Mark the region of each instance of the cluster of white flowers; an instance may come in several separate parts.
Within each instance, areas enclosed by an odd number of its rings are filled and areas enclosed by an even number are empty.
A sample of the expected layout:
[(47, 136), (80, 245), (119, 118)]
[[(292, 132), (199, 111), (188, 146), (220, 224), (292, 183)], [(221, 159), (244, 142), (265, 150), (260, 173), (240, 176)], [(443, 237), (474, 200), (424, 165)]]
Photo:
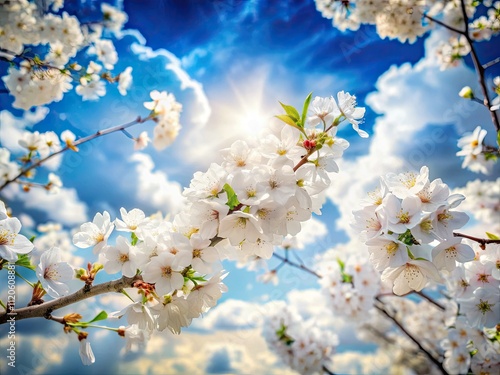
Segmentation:
[(318, 272), (322, 277), (319, 281), (323, 293), (326, 297), (333, 312), (341, 316), (354, 318), (357, 323), (361, 323), (369, 317), (369, 311), (373, 308), (374, 299), (380, 291), (379, 275), (366, 257), (352, 250), (349, 255), (344, 252), (343, 260), (339, 258), (336, 252), (327, 252), (321, 256), (321, 260), (319, 263)]
[(495, 1), (488, 9), (486, 15), (482, 15), (473, 21), (469, 26), (470, 30), (470, 34), (473, 39), (479, 41), (486, 40), (490, 40), (492, 36), (496, 36), (500, 31), (500, 1)]
[(441, 65), (441, 70), (444, 70), (448, 68), (457, 66), (464, 56), (466, 56), (471, 52), (471, 48), (464, 35), (458, 36), (460, 37), (453, 36), (449, 38), (448, 42), (442, 42), (436, 51), (438, 60)]
[(14, 179), (18, 175), (20, 171), (20, 167), (18, 163), (14, 161), (11, 161), (11, 154), (9, 150), (5, 148), (0, 148), (0, 184), (4, 184), (5, 182)]
[(376, 26), (378, 34), (383, 38), (387, 37), (391, 39), (397, 38), (402, 42), (408, 41), (411, 43), (415, 42), (417, 37), (423, 35), (428, 29), (428, 25), (422, 24), (422, 16), (426, 6), (432, 5), (436, 1), (408, 0), (384, 0), (380, 1), (368, 0), (352, 0), (346, 1), (324, 0), (315, 0), (317, 10), (322, 13), (323, 17), (332, 20), (333, 26), (343, 31), (347, 29), (352, 30), (357, 30), (361, 24), (370, 24)]
[(8, 74), (2, 78), (8, 91), (15, 97), (13, 107), (27, 110), (32, 107), (46, 104), (55, 101), (60, 101), (65, 93), (72, 89), (72, 79), (71, 75), (56, 68), (40, 68), (28, 61), (23, 61), (18, 68), (11, 66), (8, 71)]
[[(17, 63), (10, 67), (6, 76), (2, 77), (8, 90), (15, 98), (14, 107), (26, 110), (33, 107), (61, 100), (64, 94), (73, 88), (72, 81), (76, 79), (80, 84), (75, 91), (86, 100), (94, 100), (106, 93), (104, 82), (99, 81), (101, 77), (110, 82), (119, 81), (119, 91), (124, 96), (131, 83), (130, 69), (126, 70), (123, 76), (112, 77), (109, 72), (99, 73), (102, 68), (93, 62), (95, 66), (82, 72), (79, 63), (70, 61), (81, 49), (89, 47), (86, 52), (90, 55), (97, 55), (97, 59), (102, 62), (106, 69), (112, 69), (119, 59), (112, 41), (108, 39), (101, 39), (103, 26), (116, 33), (127, 19), (126, 14), (106, 4), (102, 4), (103, 20), (101, 24), (81, 25), (77, 18), (64, 12), (60, 15), (44, 12), (48, 9), (39, 9), (37, 3), (26, 0), (2, 1), (0, 9), (0, 56)], [(48, 46), (43, 58), (37, 55), (29, 57), (23, 53), (27, 46), (36, 52), (38, 45)], [(62, 2), (53, 2), (52, 8), (55, 12), (62, 6)]]
[(452, 232), (466, 224), (469, 218), (467, 214), (453, 210), (466, 198), (459, 194), (450, 195), (449, 187), (439, 179), (430, 181), (428, 167), (422, 167), (420, 173), (412, 172), (397, 174), (389, 174), (381, 180), (380, 187), (369, 195), (369, 199), (363, 209), (354, 212), (355, 224), (367, 246), (373, 266), (382, 273), (382, 280), (391, 282), (394, 294), (403, 295), (415, 290), (420, 291), (431, 281), (441, 283), (443, 280), (439, 272), (452, 272), (458, 264), (470, 261), (475, 257), (471, 247), (463, 243), (461, 238), (455, 238)]
[[(54, 153), (60, 152), (64, 146), (74, 151), (79, 151), (75, 145), (76, 137), (71, 131), (66, 130), (61, 133), (60, 138), (51, 130), (41, 134), (37, 131), (24, 131), (18, 141), (19, 145), (27, 151), (23, 155), (12, 155), (8, 149), (0, 147), (0, 186), (15, 181), (23, 185), (24, 190), (29, 191), (31, 186), (40, 186), (31, 180), (35, 175), (36, 169), (31, 169), (22, 175), (23, 181), (18, 179), (23, 168), (26, 169), (40, 161), (50, 157), (52, 158), (51, 162), (44, 163), (43, 166), (53, 170), (58, 164), (57, 160), (58, 156), (52, 157)], [(150, 94), (154, 102), (145, 102), (144, 106), (152, 111), (144, 121), (150, 119), (157, 123), (154, 129), (153, 145), (160, 150), (171, 144), (177, 136), (181, 126), (179, 122), (182, 105), (177, 102), (173, 94), (162, 92), (154, 91)], [(104, 95), (106, 90), (103, 82), (97, 74), (102, 68), (91, 61), (87, 70), (86, 76), (82, 76), (81, 83), (75, 90), (83, 96), (83, 100), (92, 100)], [(49, 191), (55, 193), (62, 187), (62, 182), (56, 174), (50, 173), (48, 177), (48, 182), (42, 185)], [(144, 131), (136, 139), (127, 133), (135, 142), (134, 148), (137, 150), (145, 148), (149, 142), (148, 132)], [(120, 81), (126, 81), (130, 79), (131, 68), (120, 74)], [(11, 160), (15, 158), (20, 161)], [(29, 84), (35, 82), (31, 80)]]
[(495, 344), (490, 338), (497, 334), (497, 326), (500, 322), (500, 267), (500, 244), (487, 244), (484, 250), (480, 249), (478, 244), (474, 244), (477, 255), (473, 261), (459, 265), (451, 274), (447, 280), (447, 292), (458, 304), (458, 317), (450, 322), (447, 338), (442, 342), (442, 346), (445, 351), (444, 367), (450, 373), (465, 373), (471, 365), (473, 373), (490, 373), (500, 365), (500, 350), (497, 340)]
[[(383, 38), (398, 39), (402, 42), (408, 41), (412, 43), (430, 29), (432, 22), (423, 19), (426, 14), (433, 17), (438, 17), (449, 26), (463, 28), (464, 22), (460, 0), (443, 1), (435, 0), (351, 0), (344, 1), (331, 0), (315, 0), (317, 9), (326, 19), (332, 19), (333, 26), (343, 31), (348, 30), (357, 30), (361, 24), (376, 25), (377, 33)], [(483, 14), (470, 23), (470, 37), (478, 41), (490, 39), (492, 35), (497, 35), (500, 30), (500, 2), (478, 2), (466, 0), (466, 11), (469, 18), (473, 18), (478, 7), (487, 8), (478, 13)], [(444, 56), (448, 57), (452, 47), (447, 46), (443, 52)]]
[[(18, 143), (27, 152), (19, 156), (20, 162), (11, 160), (11, 154), (7, 148), (0, 148), (0, 186), (9, 181), (15, 181), (23, 185), (24, 188), (27, 192), (33, 184), (30, 180), (35, 177), (35, 170), (32, 169), (23, 175), (24, 180), (15, 180), (19, 175), (24, 167), (43, 159), (54, 153), (61, 151), (62, 147), (60, 140), (61, 139), (65, 146), (71, 146), (75, 138), (74, 134), (68, 130), (62, 132), (59, 138), (53, 131), (48, 131), (43, 133), (27, 131), (22, 133)], [(62, 186), (62, 181), (57, 175), (51, 172), (48, 176), (48, 181), (42, 186), (47, 190), (53, 193), (57, 193)], [(46, 165), (47, 168), (52, 168), (52, 165)]]
[(321, 330), (315, 325), (314, 318), (304, 321), (299, 314), (283, 301), (275, 301), (265, 305), (269, 310), (265, 316), (265, 321), (263, 327), (263, 333), (266, 340), (271, 349), (276, 352), (284, 363), (291, 368), (301, 374), (322, 374), (325, 372), (324, 367), (328, 369), (331, 364), (331, 357), (338, 342), (337, 336), (329, 331)]
[(8, 216), (4, 202), (0, 201), (0, 257), (10, 262), (15, 262), (18, 258), (19, 254), (27, 254), (33, 250), (33, 244), (24, 236), (19, 233), (22, 226), (20, 221), (16, 218)]
[(487, 131), (479, 126), (478, 125), (472, 133), (467, 133), (458, 140), (458, 146), (462, 149), (455, 154), (458, 156), (464, 157), (462, 168), (466, 168), (477, 173), (490, 174), (496, 160), (488, 155), (486, 148), (484, 144), (484, 139), (487, 133)]
[[(348, 142), (335, 136), (341, 121), (348, 120), (362, 137), (369, 135), (359, 128), (365, 109), (357, 107), (355, 97), (340, 91), (336, 99), (315, 97), (309, 108), (310, 95), (306, 101), (301, 118), (293, 107), (283, 105), (287, 115), (278, 116), (287, 124), (265, 131), (254, 146), (238, 140), (229, 148), (222, 151), (224, 158), (223, 164), (212, 164), (206, 173), (197, 172), (183, 194), (187, 198), (185, 209), (168, 221), (159, 215), (148, 217), (140, 209), (120, 210), (121, 217), (112, 221), (109, 212), (97, 213), (92, 222), (83, 223), (73, 236), (73, 244), (79, 248), (92, 248), (99, 258), (98, 262), (75, 270), (65, 259), (62, 249), (67, 247), (64, 235), (57, 234), (59, 228), (41, 228), (53, 234), (42, 236), (36, 241), (37, 249), (29, 256), (44, 291), (56, 298), (70, 293), (68, 282), (75, 277), (89, 285), (101, 269), (110, 274), (119, 273), (126, 277), (138, 279), (133, 285), (138, 294), (131, 305), (111, 316), (118, 317), (125, 316), (129, 325), (117, 331), (128, 340), (127, 347), (134, 348), (141, 346), (154, 330), (168, 330), (177, 334), (194, 319), (214, 306), (226, 288), (222, 281), (225, 276), (221, 263), (221, 259), (246, 260), (258, 257), (267, 259), (272, 256), (274, 245), (280, 245), (287, 236), (296, 235), (301, 229), (301, 223), (310, 219), (313, 212), (319, 213), (324, 200), (321, 193), (330, 185), (329, 172), (338, 172), (336, 161), (348, 146)], [(61, 136), (62, 142), (51, 132), (43, 134), (26, 132), (19, 144), (28, 150), (28, 158), (41, 157), (51, 151), (59, 150), (62, 143), (75, 150), (75, 135), (66, 130)], [(153, 102), (144, 103), (160, 126), (165, 127), (177, 121), (180, 106), (172, 95), (165, 92), (152, 92)], [(95, 360), (86, 334), (79, 335), (82, 360), (86, 365)], [(2, 258), (17, 261), (16, 253), (28, 253), (34, 246), (26, 240), (30, 246), (2, 251)], [(307, 340), (321, 342), (319, 332), (313, 331)], [(115, 229), (121, 233), (113, 244), (107, 242)], [(15, 237), (21, 226), (9, 227), (8, 236)], [(319, 362), (305, 359), (301, 366), (317, 366)], [(323, 356), (328, 352), (320, 350), (317, 354)]]
[[(174, 95), (165, 91), (161, 92), (155, 90), (150, 93), (150, 96), (153, 102), (145, 102), (144, 105), (155, 117), (157, 124), (153, 132), (154, 135), (153, 142), (154, 147), (159, 150), (166, 148), (176, 139), (181, 128), (179, 121), (182, 109), (182, 105), (177, 102)], [(147, 140), (138, 141), (142, 145), (137, 147), (138, 149), (147, 144)]]
[(481, 222), (494, 233), (500, 233), (500, 177), (496, 180), (490, 181), (482, 181), (478, 179), (467, 183), (465, 187), (453, 189), (453, 193), (462, 194), (468, 198), (463, 203), (463, 209), (471, 213), (475, 219)]
[(494, 87), (494, 91), (496, 95), (496, 97), (492, 99), (491, 103), (491, 107), (490, 110), (495, 111), (499, 109), (500, 109), (500, 76), (496, 76), (493, 80)]

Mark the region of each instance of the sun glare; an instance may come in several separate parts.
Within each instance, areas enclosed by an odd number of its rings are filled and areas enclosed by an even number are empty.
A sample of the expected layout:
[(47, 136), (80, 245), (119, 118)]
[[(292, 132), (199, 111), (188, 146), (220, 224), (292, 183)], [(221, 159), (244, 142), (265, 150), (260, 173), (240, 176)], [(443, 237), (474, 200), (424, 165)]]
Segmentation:
[(237, 121), (238, 126), (240, 126), (245, 133), (251, 135), (257, 135), (261, 130), (267, 126), (270, 119), (269, 114), (264, 114), (260, 108), (258, 108), (245, 110), (243, 114), (239, 115), (239, 119)]
[(272, 116), (272, 111), (267, 104), (264, 93), (266, 92), (265, 88), (269, 84), (268, 79), (269, 76), (267, 67), (261, 67), (238, 79), (228, 79), (229, 84), (232, 97), (230, 106), (225, 109), (225, 116), (232, 126), (234, 131), (244, 136), (256, 136), (264, 128), (268, 126)]

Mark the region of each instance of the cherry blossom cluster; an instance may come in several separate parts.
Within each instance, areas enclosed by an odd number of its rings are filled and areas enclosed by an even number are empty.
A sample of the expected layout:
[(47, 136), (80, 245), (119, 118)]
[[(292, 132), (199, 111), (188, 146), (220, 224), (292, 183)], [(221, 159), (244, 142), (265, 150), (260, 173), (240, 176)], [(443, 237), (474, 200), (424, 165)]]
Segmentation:
[(333, 251), (328, 251), (321, 256), (321, 260), (318, 267), (318, 273), (323, 276), (318, 281), (325, 296), (333, 312), (340, 316), (354, 318), (357, 323), (361, 323), (369, 317), (369, 312), (373, 307), (375, 297), (379, 294), (381, 289), (378, 272), (373, 267), (369, 261), (364, 255), (352, 250), (352, 245), (347, 245), (341, 255)]
[(441, 70), (445, 70), (452, 67), (457, 67), (462, 60), (464, 56), (466, 56), (470, 53), (471, 49), (470, 45), (464, 35), (460, 35), (459, 37), (454, 36), (450, 37), (447, 42), (441, 42), (436, 52), (438, 60), (441, 66)]
[[(181, 128), (180, 122), (180, 114), (182, 110), (182, 105), (176, 101), (175, 97), (172, 93), (162, 92), (154, 90), (149, 94), (153, 102), (145, 102), (144, 106), (152, 112), (150, 113), (154, 116), (154, 120), (157, 124), (154, 129), (153, 134), (153, 144), (156, 149), (161, 150), (170, 145), (176, 138)], [(149, 138), (146, 132), (143, 132), (136, 141), (136, 149), (141, 149), (145, 147), (149, 141)]]
[[(77, 18), (64, 12), (60, 15), (39, 8), (38, 3), (25, 0), (3, 2), (0, 16), (0, 58), (14, 63), (8, 70), (8, 74), (2, 78), (8, 90), (16, 98), (13, 104), (15, 108), (25, 109), (61, 100), (66, 92), (73, 88), (73, 81), (77, 81), (76, 92), (85, 100), (95, 100), (107, 93), (104, 81), (118, 82), (118, 91), (124, 96), (131, 83), (132, 79), (130, 67), (113, 77), (110, 72), (119, 59), (112, 40), (101, 38), (107, 33), (118, 33), (128, 18), (126, 14), (105, 3), (101, 5), (103, 21), (82, 25)], [(96, 56), (97, 61), (89, 61), (85, 68), (73, 59), (84, 48), (89, 56)], [(56, 1), (49, 4), (52, 11), (57, 12), (62, 6), (62, 2)], [(30, 57), (25, 51), (28, 47), (38, 53)]]
[(343, 31), (348, 30), (357, 30), (361, 24), (368, 24), (375, 25), (377, 29), (377, 33), (383, 38), (398, 39), (402, 42), (408, 41), (411, 43), (415, 42), (417, 37), (422, 36), (428, 29), (428, 25), (422, 24), (422, 18), (424, 10), (424, 6), (436, 3), (436, 1), (408, 0), (384, 0), (380, 1), (364, 0), (336, 1), (332, 0), (316, 0), (316, 7), (323, 17), (332, 20), (333, 26)]
[[(281, 245), (283, 240), (299, 233), (304, 222), (310, 219), (313, 212), (319, 213), (324, 200), (322, 192), (331, 184), (330, 172), (338, 172), (337, 160), (348, 146), (348, 142), (336, 136), (339, 124), (346, 119), (361, 137), (369, 135), (359, 127), (366, 110), (357, 106), (355, 97), (342, 91), (334, 98), (307, 97), (300, 115), (294, 107), (282, 104), (286, 114), (276, 116), (285, 123), (267, 130), (252, 144), (238, 140), (229, 148), (222, 150), (223, 160), (221, 164), (211, 164), (207, 172), (197, 172), (183, 194), (186, 199), (185, 208), (169, 221), (158, 215), (148, 217), (140, 209), (120, 210), (121, 217), (113, 220), (108, 212), (97, 213), (91, 222), (83, 223), (73, 236), (72, 241), (77, 248), (91, 248), (99, 260), (82, 268), (71, 265), (63, 251), (68, 240), (53, 224), (43, 228), (47, 233), (35, 241), (36, 249), (26, 256), (39, 281), (34, 287), (32, 301), (34, 305), (41, 303), (44, 293), (54, 298), (68, 296), (75, 278), (91, 287), (98, 273), (119, 274), (131, 282), (131, 292), (126, 294), (133, 302), (121, 311), (110, 314), (103, 312), (89, 322), (82, 322), (79, 313), (60, 318), (66, 330), (75, 332), (80, 342), (80, 354), (84, 364), (92, 364), (95, 360), (85, 328), (92, 322), (110, 317), (125, 318), (129, 326), (117, 328), (116, 332), (127, 339), (127, 347), (131, 349), (141, 347), (154, 331), (168, 330), (177, 334), (194, 319), (214, 306), (227, 288), (222, 281), (226, 275), (221, 266), (221, 259), (246, 260), (258, 257), (265, 259), (272, 257), (274, 245)], [(157, 125), (155, 132), (167, 139), (176, 128), (181, 107), (172, 95), (155, 91), (151, 93), (152, 102), (145, 103)], [(47, 147), (61, 148), (59, 140), (51, 134), (26, 133), (20, 144), (28, 150), (29, 159), (45, 155)], [(25, 261), (25, 254), (34, 248), (28, 240), (29, 247), (5, 254), (13, 261)], [(68, 148), (76, 149), (77, 143), (73, 134), (66, 133), (62, 138)], [(308, 340), (322, 342), (318, 330)], [(302, 366), (317, 366), (319, 362), (307, 360)], [(172, 140), (161, 139), (156, 144), (161, 147)], [(19, 233), (20, 224), (10, 231)], [(321, 350), (318, 355), (324, 356), (328, 351)]]
[(474, 252), (471, 247), (463, 243), (461, 238), (454, 237), (453, 231), (462, 227), (469, 219), (468, 215), (454, 209), (466, 198), (459, 194), (450, 194), (449, 188), (441, 179), (429, 180), (429, 169), (424, 166), (420, 171), (397, 174), (392, 173), (381, 179), (380, 187), (369, 194), (369, 198), (361, 210), (354, 211), (355, 221), (354, 226), (360, 233), (361, 237), (368, 247), (371, 262), (378, 271), (382, 273), (382, 280), (392, 283), (394, 294), (403, 295), (413, 291), (420, 291), (431, 281), (439, 283), (444, 282), (440, 272), (452, 272), (458, 264), (470, 261), (474, 258)]
[(459, 265), (447, 278), (447, 293), (458, 305), (458, 310), (454, 317), (458, 317), (450, 322), (447, 337), (441, 344), (445, 352), (444, 367), (451, 373), (465, 373), (471, 365), (473, 373), (488, 373), (500, 365), (500, 349), (498, 335), (496, 326), (500, 323), (500, 270), (500, 244), (488, 244), (483, 251), (476, 242), (474, 246), (477, 255), (473, 261)]
[[(296, 261), (303, 265), (304, 263), (298, 254), (310, 244), (315, 242), (328, 232), (326, 226), (323, 222), (313, 217), (311, 219), (301, 224), (301, 231), (296, 235), (286, 235), (279, 246), (275, 246), (273, 256), (281, 259), (281, 263), (272, 269), (270, 269), (267, 260), (258, 256), (254, 256), (237, 262), (237, 268), (245, 268), (249, 271), (253, 271), (257, 272), (263, 270), (264, 272), (257, 276), (257, 281), (265, 283), (271, 283), (278, 286), (279, 281), (278, 272), (289, 260)], [(279, 256), (279, 250), (283, 252), (283, 256)]]
[(500, 178), (490, 181), (482, 181), (478, 179), (468, 182), (465, 187), (453, 189), (453, 192), (466, 196), (467, 198), (463, 203), (463, 208), (472, 214), (476, 220), (483, 223), (488, 228), (492, 228), (491, 230), (495, 233), (500, 233)]
[[(7, 148), (0, 148), (0, 186), (9, 181), (16, 180), (20, 175), (24, 167), (31, 165), (42, 159), (46, 158), (50, 155), (61, 151), (64, 146), (72, 145), (76, 137), (71, 131), (67, 130), (62, 132), (59, 138), (52, 130), (42, 133), (35, 131), (24, 131), (17, 143), (26, 151), (17, 158), (21, 161), (11, 160), (11, 154)], [(62, 182), (58, 176), (54, 173), (50, 172), (48, 175), (48, 182), (40, 186), (53, 193), (57, 193), (62, 186)], [(35, 178), (35, 170), (33, 169), (21, 176), (26, 180), (17, 180), (17, 182), (22, 184), (25, 191), (29, 191), (32, 186), (39, 186), (29, 180)], [(54, 160), (50, 163), (48, 163), (44, 166), (52, 170), (58, 167), (58, 160)]]
[(349, 119), (355, 129), (364, 136), (368, 134), (359, 129), (359, 119), (364, 115), (364, 108), (357, 108), (354, 97), (341, 91), (338, 95), (338, 105), (333, 97), (327, 98), (316, 97), (312, 102), (308, 118), (307, 113), (310, 97), (306, 100), (302, 118), (292, 106), (283, 105), (287, 115), (277, 116), (287, 124), (279, 125), (262, 134), (256, 144), (250, 144), (244, 141), (237, 141), (229, 148), (222, 151), (224, 160), (221, 165), (213, 163), (205, 173), (197, 172), (184, 194), (188, 201), (188, 208), (173, 221), (179, 224), (183, 233), (197, 232), (208, 245), (213, 238), (223, 239), (220, 244), (224, 249), (224, 257), (233, 260), (246, 260), (255, 256), (266, 259), (273, 255), (273, 246), (282, 244), (282, 239), (288, 235), (296, 235), (301, 229), (301, 223), (310, 219), (313, 212), (319, 213), (323, 200), (321, 193), (331, 184), (329, 173), (339, 171), (335, 161), (348, 146), (348, 142), (335, 136), (339, 120)]
[(493, 111), (500, 109), (500, 76), (496, 76), (493, 80), (494, 87), (494, 91), (496, 95), (496, 97), (492, 99), (491, 103), (492, 105), (490, 109)]
[[(350, 0), (346, 1), (326, 0), (315, 0), (317, 10), (326, 18), (332, 20), (333, 26), (343, 31), (348, 30), (358, 30), (361, 24), (376, 25), (377, 33), (383, 38), (397, 39), (403, 42), (408, 41), (412, 43), (430, 29), (431, 23), (423, 19), (426, 14), (433, 17), (438, 16), (446, 24), (453, 27), (463, 27), (463, 17), (460, 2), (461, 0), (444, 1), (436, 0)], [(471, 38), (477, 41), (488, 40), (500, 31), (500, 2), (477, 2), (466, 0), (466, 7), (468, 18), (474, 17), (478, 8), (483, 7), (478, 13), (488, 15), (480, 15), (469, 24)], [(446, 47), (446, 57), (452, 48)]]
[(266, 314), (263, 329), (264, 336), (269, 347), (276, 352), (284, 363), (291, 368), (301, 374), (322, 374), (331, 364), (331, 357), (338, 342), (337, 336), (329, 331), (321, 330), (315, 325), (314, 318), (304, 321), (299, 314), (283, 301), (274, 301), (265, 306), (270, 310)]
[(462, 168), (465, 168), (477, 173), (490, 174), (497, 158), (493, 153), (488, 152), (491, 147), (484, 145), (484, 139), (487, 133), (487, 131), (479, 126), (478, 125), (472, 133), (467, 133), (458, 140), (458, 146), (462, 149), (456, 153), (457, 156), (464, 157)]
[[(83, 141), (87, 141), (99, 136), (124, 129), (126, 128), (118, 126), (113, 128), (103, 129), (97, 133), (84, 139), (77, 139), (76, 135), (68, 130), (63, 131), (59, 137), (52, 131), (41, 133), (37, 131), (24, 131), (20, 136), (18, 143), (26, 152), (20, 155), (12, 155), (7, 148), (0, 148), (0, 190), (10, 182), (15, 182), (21, 184), (24, 190), (28, 191), (33, 187), (42, 187), (53, 193), (57, 193), (62, 186), (62, 180), (53, 172), (48, 173), (48, 181), (43, 184), (33, 182), (36, 170), (41, 164), (50, 170), (55, 170), (59, 165), (61, 152), (67, 150), (78, 152), (78, 144)], [(165, 92), (159, 92), (155, 90), (150, 94), (153, 101), (144, 103), (145, 107), (150, 110), (149, 116), (143, 119), (140, 118), (127, 126), (151, 120), (157, 123), (153, 131), (154, 137), (152, 142), (156, 149), (160, 150), (170, 145), (177, 136), (181, 128), (180, 121), (181, 104), (177, 102), (173, 94)], [(123, 132), (134, 140), (134, 150), (144, 149), (150, 141), (147, 131), (143, 131), (136, 139), (129, 132)]]
[(31, 252), (34, 246), (27, 238), (19, 233), (22, 226), (20, 220), (14, 217), (9, 217), (4, 202), (0, 201), (0, 261), (14, 262), (17, 261), (19, 254), (26, 254)]

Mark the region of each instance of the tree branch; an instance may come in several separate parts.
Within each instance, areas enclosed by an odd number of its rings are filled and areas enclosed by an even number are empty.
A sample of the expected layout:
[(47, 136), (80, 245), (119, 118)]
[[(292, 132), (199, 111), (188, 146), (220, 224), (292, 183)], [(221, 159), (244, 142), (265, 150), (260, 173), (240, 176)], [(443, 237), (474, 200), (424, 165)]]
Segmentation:
[(85, 287), (70, 295), (46, 302), (39, 305), (26, 307), (12, 310), (8, 313), (0, 314), (0, 324), (4, 324), (10, 319), (15, 319), (16, 321), (30, 318), (43, 317), (49, 320), (52, 312), (53, 311), (68, 306), (91, 297), (110, 292), (120, 292), (123, 288), (132, 287), (135, 281), (142, 280), (142, 278), (139, 274), (134, 277), (130, 278), (124, 276), (121, 278), (116, 280), (103, 283), (86, 288)]
[[(83, 138), (76, 140), (71, 146), (75, 147), (82, 144), (92, 140), (98, 137), (120, 131), (137, 124), (143, 123), (152, 119), (156, 116), (152, 114), (145, 118), (139, 117), (135, 120), (131, 122), (121, 125), (109, 128), (102, 130), (100, 130), (93, 134)], [(71, 147), (67, 145), (67, 146), (58, 151), (51, 154), (46, 157), (41, 159), (25, 168), (20, 171), (19, 174), (10, 180), (5, 181), (0, 187), (0, 191), (8, 185), (21, 177), (31, 170), (39, 166), (46, 161), (57, 155), (62, 153), (70, 149)]]
[(325, 373), (329, 375), (335, 375), (335, 373), (334, 373), (328, 369), (324, 364), (322, 367), (322, 368)]
[(485, 70), (490, 67), (500, 62), (500, 57), (497, 58), (482, 65), (483, 69), (485, 69)]
[(284, 263), (288, 264), (293, 267), (298, 268), (311, 274), (317, 277), (318, 278), (322, 278), (322, 276), (317, 273), (316, 272), (301, 264), (298, 264), (278, 254), (274, 253), (273, 252), (273, 257), (274, 257), (281, 260)]
[(442, 26), (449, 30), (464, 36), (471, 48), (471, 56), (476, 72), (478, 75), (478, 79), (484, 99), (482, 103), (489, 111), (493, 123), (497, 131), (500, 131), (500, 123), (495, 111), (490, 111), (491, 105), (484, 74), (486, 68), (497, 63), (497, 59), (484, 65), (480, 64), (478, 56), (474, 46), (474, 42), (469, 35), (469, 30), (468, 17), (466, 12), (466, 8), (464, 0), (461, 0), (461, 7), (465, 26), (465, 30), (461, 30), (451, 26), (426, 14), (423, 17)]
[(460, 2), (465, 25), (465, 31), (464, 35), (471, 48), (471, 57), (476, 71), (478, 75), (478, 80), (483, 94), (484, 100), (484, 104), (487, 108), (490, 113), (491, 118), (497, 132), (500, 131), (500, 123), (495, 111), (490, 111), (491, 104), (486, 84), (485, 77), (485, 68), (480, 64), (478, 56), (474, 46), (474, 42), (471, 38), (469, 34), (469, 29), (468, 18), (466, 10), (465, 0), (461, 0)]
[(455, 232), (453, 233), (454, 237), (460, 237), (468, 239), (476, 242), (480, 244), (481, 249), (485, 249), (486, 244), (500, 244), (500, 240), (480, 238), (461, 233)]
[(434, 17), (424, 14), (423, 17), (435, 23), (440, 25), (449, 30), (457, 33), (463, 35), (465, 34), (465, 31), (461, 30), (446, 24), (443, 22), (434, 18)]
[[(414, 338), (412, 334), (408, 331), (405, 328), (397, 319), (387, 312), (384, 308), (374, 304), (374, 307), (384, 315), (396, 324), (401, 331), (412, 341), (416, 344), (421, 351), (433, 362), (443, 374), (447, 374), (441, 362), (437, 359), (427, 350), (420, 344), (418, 340)], [(384, 303), (376, 296), (377, 301), (382, 304)]]
[(445, 307), (427, 295), (420, 291), (414, 291), (414, 293), (420, 296), (428, 301), (443, 311), (445, 310)]

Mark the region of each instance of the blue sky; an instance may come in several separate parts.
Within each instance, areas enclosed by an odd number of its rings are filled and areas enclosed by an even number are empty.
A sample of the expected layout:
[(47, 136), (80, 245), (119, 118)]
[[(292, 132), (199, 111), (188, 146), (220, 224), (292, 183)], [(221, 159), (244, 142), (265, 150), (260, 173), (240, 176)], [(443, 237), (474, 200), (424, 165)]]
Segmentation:
[[(98, 102), (84, 102), (74, 93), (67, 94), (63, 100), (28, 115), (11, 107), (12, 97), (0, 94), (0, 108), (13, 114), (2, 113), (0, 135), (1, 145), (10, 146), (12, 131), (23, 126), (40, 131), (69, 129), (81, 137), (103, 128), (127, 122), (139, 115), (148, 115), (143, 103), (152, 89), (172, 91), (184, 108), (181, 118), (183, 128), (178, 140), (167, 150), (158, 152), (151, 148), (133, 157), (133, 144), (123, 134), (113, 134), (82, 147), (79, 154), (67, 153), (62, 160), (60, 170), (65, 188), (59, 196), (47, 196), (39, 192), (26, 194), (10, 191), (4, 197), (16, 213), (24, 213), (38, 223), (63, 217), (68, 231), (92, 218), (95, 212), (108, 210), (114, 218), (121, 207), (138, 207), (147, 212), (174, 212), (179, 206), (176, 198), (196, 170), (205, 170), (209, 164), (220, 160), (218, 150), (229, 145), (233, 140), (252, 136), (256, 125), (247, 123), (248, 118), (257, 118), (262, 126), (280, 111), (278, 100), (298, 107), (310, 91), (319, 96), (328, 96), (344, 90), (356, 95), (359, 105), (368, 108), (363, 126), (372, 135), (368, 140), (362, 139), (347, 126), (338, 134), (352, 142), (320, 218), (329, 232), (300, 254), (311, 265), (314, 255), (340, 243), (348, 242), (350, 212), (366, 191), (375, 186), (378, 175), (428, 165), (432, 178), (440, 177), (453, 188), (479, 176), (460, 169), (461, 161), (455, 157), (457, 137), (481, 124), (489, 131), (488, 139), (493, 142), (493, 128), (486, 112), (476, 104), (463, 101), (457, 94), (462, 85), (476, 85), (470, 63), (442, 73), (433, 59), (433, 50), (443, 35), (439, 30), (411, 45), (380, 39), (372, 27), (362, 27), (358, 33), (341, 33), (317, 12), (313, 1), (201, 1), (127, 0), (113, 4), (123, 7), (129, 17), (122, 38), (114, 41), (120, 58), (116, 71), (133, 66), (134, 81), (127, 97), (121, 97), (115, 87), (108, 86), (108, 95)], [(206, 364), (206, 372), (240, 371), (244, 367), (260, 371), (249, 353), (262, 344), (257, 333), (258, 319), (243, 321), (236, 319), (234, 310), (244, 314), (255, 305), (271, 299), (307, 300), (315, 296), (316, 280), (308, 275), (286, 268), (280, 271), (281, 280), (278, 287), (256, 283), (255, 275), (228, 263), (225, 268), (231, 272), (226, 279), (229, 290), (213, 318), (205, 317), (208, 323), (198, 323), (179, 338), (162, 338), (144, 356), (128, 355), (123, 363), (118, 360), (122, 342), (109, 335), (92, 341), (97, 362), (91, 369), (80, 365), (76, 340), (62, 335), (60, 328), (43, 321), (19, 322), (18, 329), (22, 332), (20, 361), (41, 373), (133, 373), (145, 368), (150, 373), (160, 373), (157, 366), (164, 359), (180, 373), (189, 369), (189, 352), (202, 335), (216, 344), (214, 349), (201, 350), (198, 359)], [(46, 346), (54, 349), (54, 358), (36, 361), (27, 355), (42, 347), (44, 335), (58, 335)], [(68, 8), (90, 20), (96, 13), (97, 1), (75, 2)], [(479, 55), (483, 62), (493, 59), (498, 48), (498, 40), (479, 46)], [(342, 342), (339, 351), (352, 350), (358, 342)], [(153, 125), (143, 124), (129, 130), (135, 135)], [(488, 84), (499, 71), (496, 66), (487, 74)], [(263, 355), (274, 369), (279, 367), (269, 354)], [(236, 331), (246, 344), (229, 338)], [(302, 290), (304, 294), (286, 295), (292, 289)], [(237, 342), (232, 350), (221, 343)], [(374, 351), (374, 347), (367, 345), (357, 349)], [(498, 167), (489, 179), (499, 177)], [(4, 63), (0, 68), (2, 76), (6, 68)], [(48, 172), (40, 171), (40, 179)], [(91, 257), (89, 251), (80, 256)]]

